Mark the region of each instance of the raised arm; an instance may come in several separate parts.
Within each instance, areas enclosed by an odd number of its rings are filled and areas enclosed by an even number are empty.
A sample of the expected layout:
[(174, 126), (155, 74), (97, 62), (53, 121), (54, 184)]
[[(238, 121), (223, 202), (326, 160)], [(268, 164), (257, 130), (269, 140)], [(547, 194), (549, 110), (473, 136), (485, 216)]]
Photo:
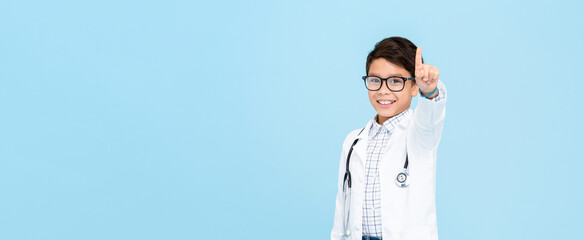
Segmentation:
[(439, 72), (437, 67), (422, 62), (422, 48), (418, 46), (416, 53), (415, 65), (416, 83), (418, 86), (420, 94), (418, 100), (418, 104), (414, 112), (414, 119), (415, 129), (418, 137), (417, 142), (426, 148), (432, 148), (438, 144), (441, 137), (445, 115), (445, 104), (447, 99), (446, 96), (447, 93), (445, 85), (439, 80)]

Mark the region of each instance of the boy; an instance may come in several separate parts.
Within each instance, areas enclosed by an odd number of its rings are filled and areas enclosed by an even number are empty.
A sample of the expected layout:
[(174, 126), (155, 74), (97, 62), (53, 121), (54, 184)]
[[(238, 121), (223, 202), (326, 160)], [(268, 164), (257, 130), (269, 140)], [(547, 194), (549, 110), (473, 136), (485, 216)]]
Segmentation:
[[(338, 179), (338, 190), (331, 239), (384, 239), (388, 240), (413, 239), (438, 240), (435, 201), (436, 152), (442, 132), (445, 115), (446, 91), (444, 84), (440, 81), (438, 68), (424, 63), (422, 57), (422, 50), (407, 39), (399, 37), (391, 37), (380, 41), (368, 55), (366, 63), (366, 76), (363, 77), (370, 101), (377, 113), (364, 127), (354, 130), (348, 134), (343, 143)], [(410, 109), (411, 98), (419, 94), (418, 104), (415, 110)], [(347, 160), (350, 154), (350, 160), (347, 167)]]

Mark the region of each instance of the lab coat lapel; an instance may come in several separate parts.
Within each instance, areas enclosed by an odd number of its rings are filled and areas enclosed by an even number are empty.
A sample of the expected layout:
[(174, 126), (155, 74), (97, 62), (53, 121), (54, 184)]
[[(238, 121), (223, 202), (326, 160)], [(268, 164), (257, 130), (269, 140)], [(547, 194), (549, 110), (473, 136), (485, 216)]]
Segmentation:
[[(401, 161), (401, 168), (396, 168), (400, 170), (403, 169), (403, 164), (405, 160), (405, 156), (406, 146), (404, 141), (399, 143), (395, 141), (405, 140), (405, 136), (407, 127), (408, 126), (413, 114), (413, 111), (409, 114), (405, 115), (403, 119), (401, 120), (393, 131), (392, 135), (389, 142), (389, 146), (385, 150), (382, 157), (382, 163), (389, 163), (394, 162), (399, 164)], [(404, 159), (402, 160), (395, 161), (392, 157), (400, 156), (404, 154)], [(391, 168), (393, 169), (393, 164), (390, 164)]]
[(405, 160), (405, 153), (406, 149), (405, 136), (408, 124), (411, 118), (411, 114), (405, 116), (395, 128), (388, 143), (389, 145), (385, 150), (382, 156), (382, 159), (379, 166), (379, 171), (385, 173), (392, 173), (391, 176), (395, 175), (397, 172), (402, 171)]
[[(406, 145), (405, 141), (407, 132), (407, 127), (413, 114), (407, 114), (400, 122), (393, 131), (387, 148), (384, 152), (381, 160), (379, 164), (381, 196), (383, 200), (380, 207), (384, 210), (382, 216), (382, 229), (401, 229), (405, 227), (407, 216), (403, 210), (407, 204), (407, 195), (410, 188), (400, 188), (395, 185), (395, 178), (399, 172), (403, 171), (405, 161)], [(390, 234), (385, 231), (383, 233), (384, 240)]]
[(355, 144), (354, 149), (358, 156), (363, 167), (364, 165), (365, 167), (366, 156), (367, 158), (366, 150), (368, 145), (369, 139), (369, 133), (372, 123), (373, 125), (374, 118), (373, 118), (369, 120), (369, 121), (365, 127), (365, 128), (358, 137), (360, 139), (356, 145)]

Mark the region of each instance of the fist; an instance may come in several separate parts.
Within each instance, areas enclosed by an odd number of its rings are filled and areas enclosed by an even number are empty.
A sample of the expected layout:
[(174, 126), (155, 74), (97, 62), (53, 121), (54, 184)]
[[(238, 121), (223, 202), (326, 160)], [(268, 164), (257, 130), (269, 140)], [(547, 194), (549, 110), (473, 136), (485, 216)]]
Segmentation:
[[(415, 67), (415, 75), (416, 83), (423, 95), (427, 95), (433, 92), (437, 85), (439, 78), (439, 71), (437, 67), (430, 65), (426, 63), (422, 63), (422, 48), (418, 47), (416, 52)], [(432, 96), (428, 98), (432, 98)]]

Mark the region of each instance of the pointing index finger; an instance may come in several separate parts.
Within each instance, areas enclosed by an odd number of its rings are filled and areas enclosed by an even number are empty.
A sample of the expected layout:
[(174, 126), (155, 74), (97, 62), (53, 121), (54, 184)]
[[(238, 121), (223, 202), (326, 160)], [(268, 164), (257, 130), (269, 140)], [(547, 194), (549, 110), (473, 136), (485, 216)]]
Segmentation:
[(421, 70), (422, 68), (422, 49), (421, 47), (417, 47), (416, 53), (415, 66), (417, 70)]

